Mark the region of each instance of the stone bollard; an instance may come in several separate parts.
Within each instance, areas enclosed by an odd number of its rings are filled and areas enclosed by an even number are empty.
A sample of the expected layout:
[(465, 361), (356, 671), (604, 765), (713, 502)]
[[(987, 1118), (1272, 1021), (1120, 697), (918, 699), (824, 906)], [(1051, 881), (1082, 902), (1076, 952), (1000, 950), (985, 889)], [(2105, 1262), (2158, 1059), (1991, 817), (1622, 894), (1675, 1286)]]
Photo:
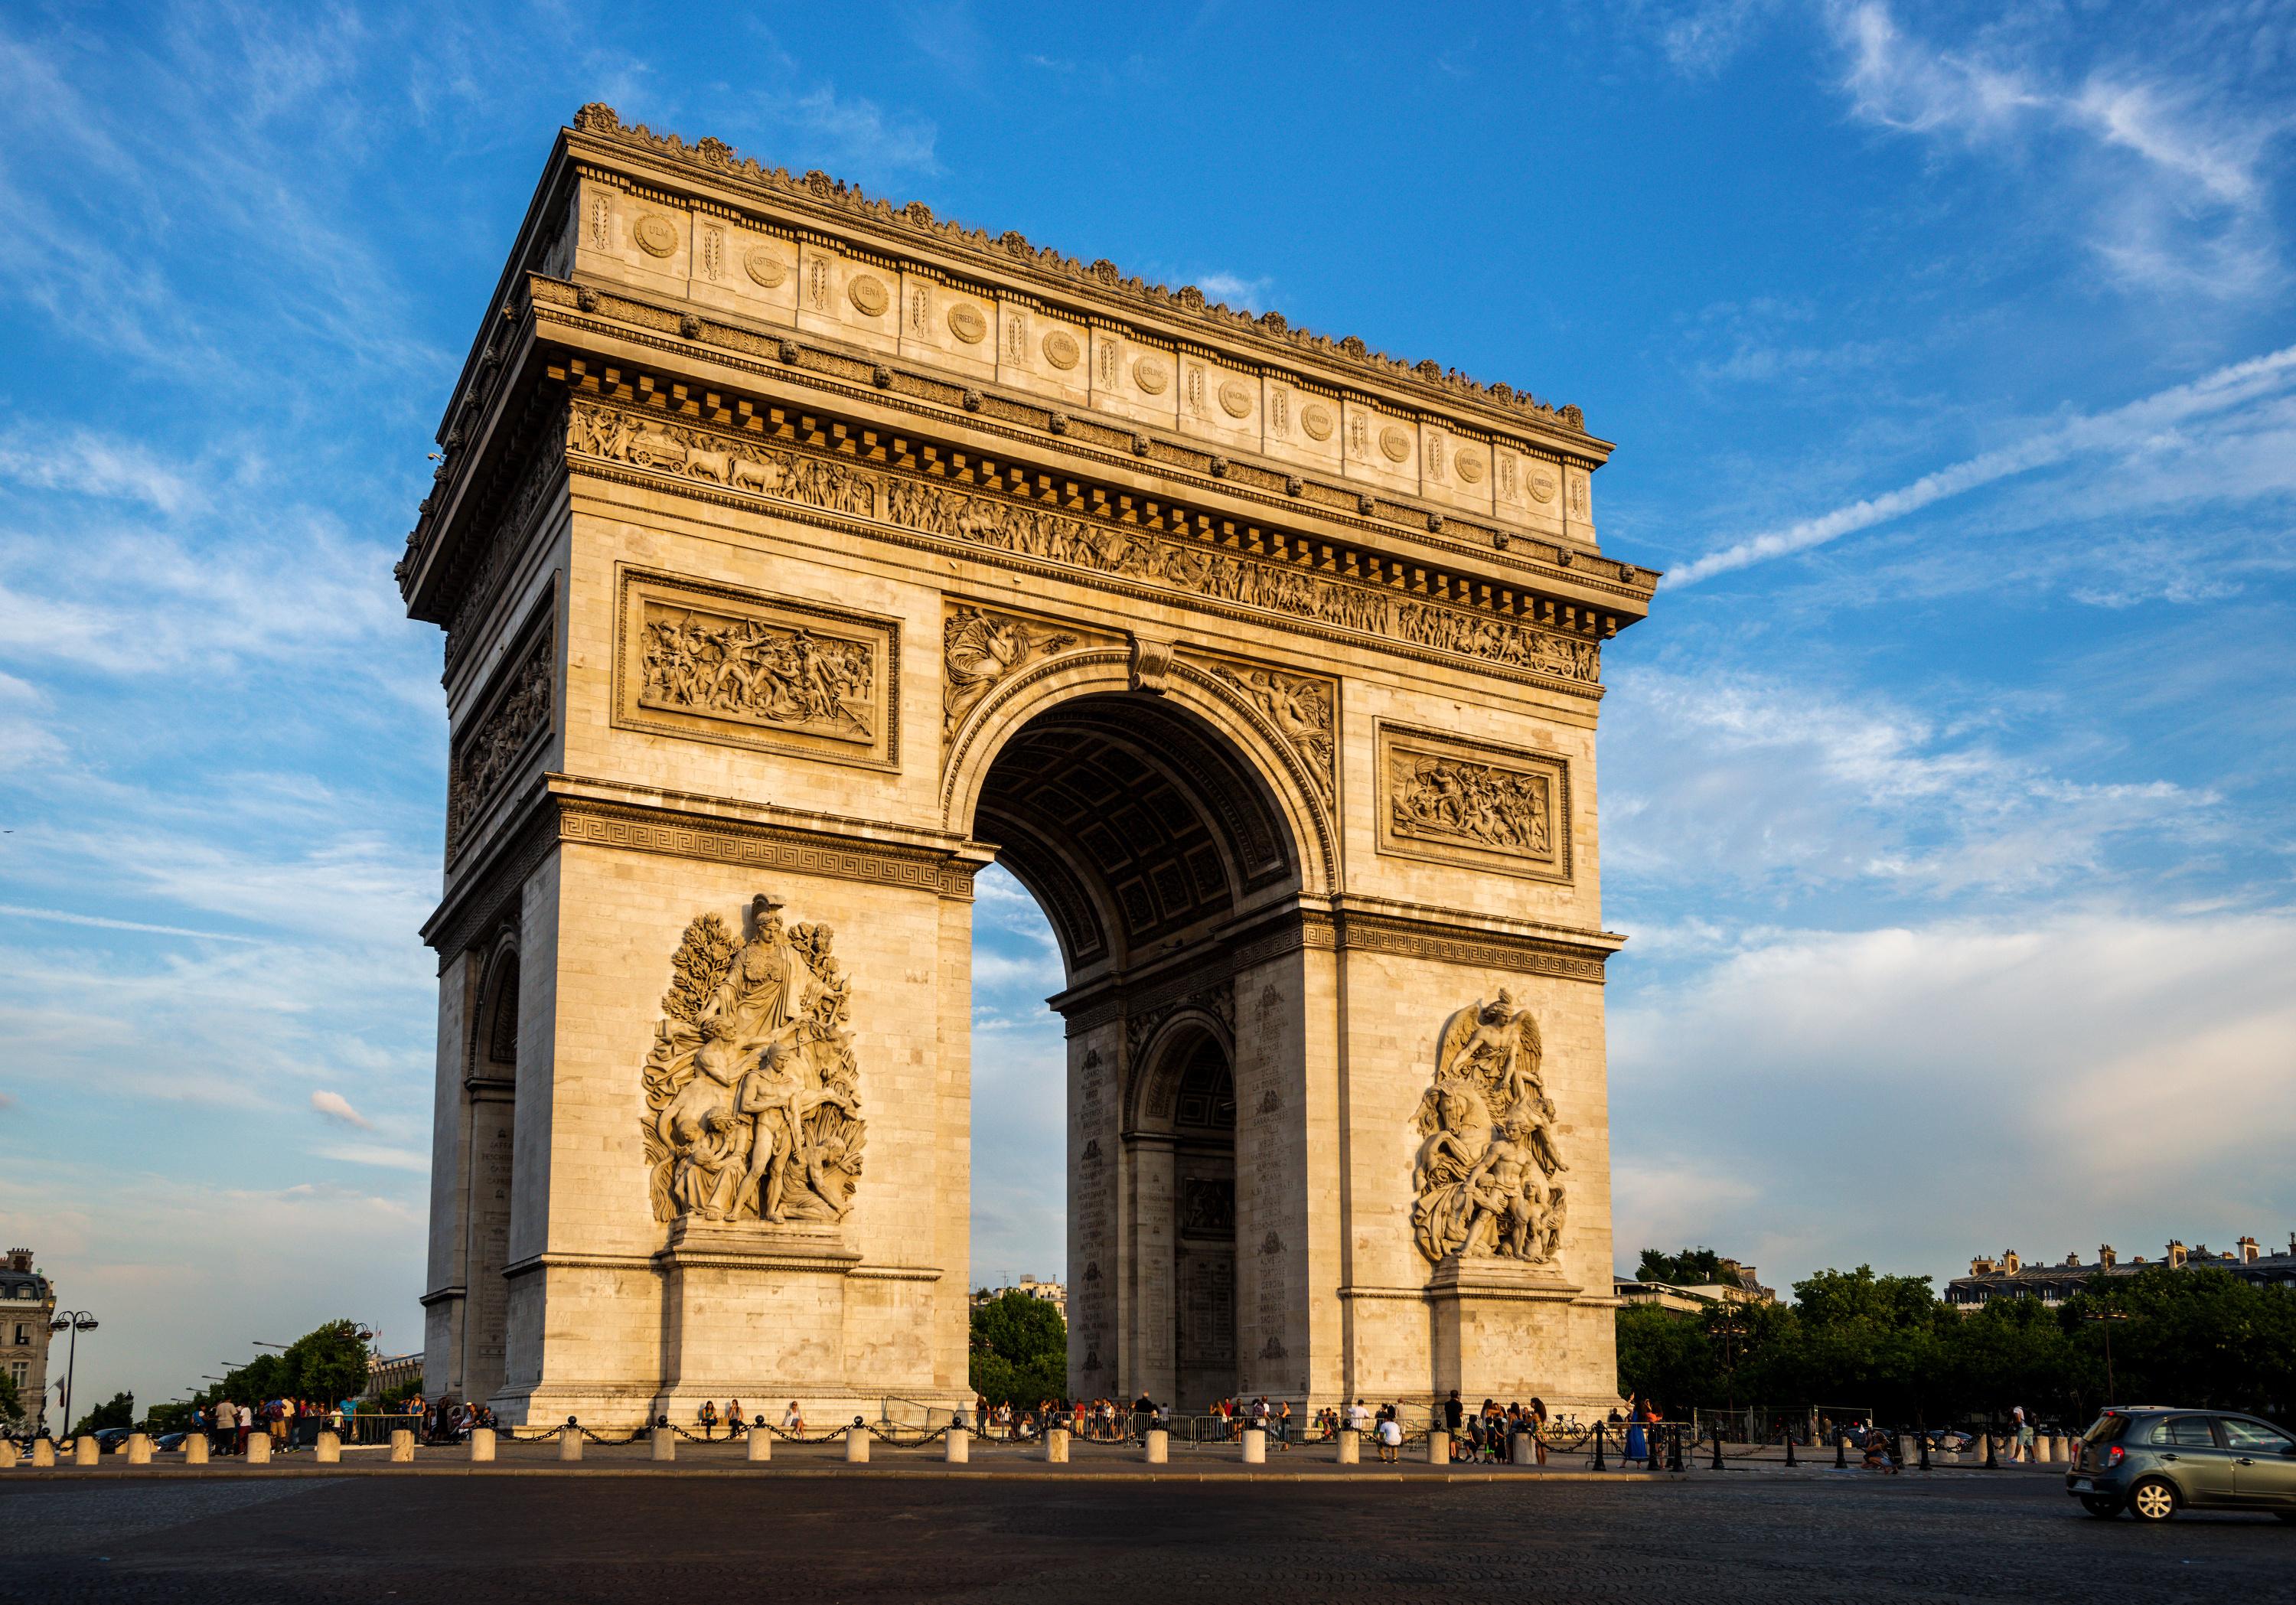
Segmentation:
[(246, 1463), (251, 1466), (268, 1464), (271, 1458), (272, 1443), (267, 1432), (257, 1432), (250, 1434), (245, 1457)]
[(148, 1465), (152, 1463), (152, 1444), (149, 1435), (139, 1431), (131, 1433), (126, 1442), (126, 1459), (130, 1465)]
[(1266, 1447), (1267, 1435), (1264, 1429), (1257, 1428), (1247, 1428), (1242, 1435), (1242, 1458), (1245, 1464), (1264, 1464), (1266, 1461)]
[(1144, 1437), (1144, 1461), (1150, 1464), (1168, 1464), (1169, 1458), (1169, 1433), (1168, 1429), (1153, 1428), (1147, 1430)]
[(1510, 1437), (1510, 1462), (1518, 1467), (1535, 1465), (1536, 1462), (1535, 1442), (1530, 1433), (1516, 1432)]
[(652, 1461), (658, 1462), (674, 1462), (676, 1454), (676, 1442), (672, 1429), (658, 1425), (650, 1429), (650, 1454)]
[(43, 1437), (35, 1439), (32, 1447), (31, 1463), (36, 1469), (53, 1467), (56, 1463), (54, 1446), (52, 1439)]
[(99, 1441), (91, 1434), (85, 1434), (73, 1440), (73, 1464), (78, 1467), (86, 1468), (99, 1466), (102, 1450)]
[(770, 1462), (772, 1454), (772, 1440), (769, 1431), (762, 1425), (754, 1425), (746, 1435), (746, 1458), (749, 1462), (755, 1463)]
[(205, 1465), (209, 1462), (210, 1450), (209, 1439), (204, 1433), (193, 1432), (186, 1437), (181, 1445), (186, 1465)]
[(1360, 1464), (1361, 1438), (1359, 1433), (1351, 1429), (1341, 1429), (1337, 1437), (1337, 1464)]
[(944, 1447), (944, 1460), (947, 1464), (969, 1464), (970, 1434), (967, 1429), (960, 1425), (953, 1424), (946, 1431)]
[(340, 1435), (332, 1429), (323, 1429), (316, 1436), (314, 1449), (315, 1462), (324, 1464), (340, 1464), (341, 1456), (341, 1442)]
[(868, 1463), (870, 1457), (870, 1437), (865, 1426), (858, 1423), (848, 1428), (846, 1434), (845, 1458), (848, 1464)]
[(584, 1445), (581, 1431), (578, 1425), (570, 1421), (560, 1429), (558, 1459), (562, 1462), (577, 1462), (582, 1461)]
[(19, 1463), (19, 1453), (12, 1438), (0, 1437), (0, 1470), (12, 1470)]
[(410, 1429), (402, 1428), (392, 1429), (390, 1445), (390, 1461), (393, 1463), (412, 1463), (415, 1458), (415, 1445), (414, 1432)]
[(1446, 1429), (1431, 1429), (1427, 1454), (1428, 1463), (1435, 1465), (1447, 1465), (1450, 1461), (1450, 1435)]
[(494, 1429), (480, 1427), (472, 1429), (468, 1442), (469, 1458), (472, 1462), (493, 1462), (496, 1457), (496, 1434)]
[(1044, 1435), (1043, 1459), (1048, 1463), (1066, 1464), (1070, 1462), (1070, 1435), (1065, 1429), (1047, 1429)]

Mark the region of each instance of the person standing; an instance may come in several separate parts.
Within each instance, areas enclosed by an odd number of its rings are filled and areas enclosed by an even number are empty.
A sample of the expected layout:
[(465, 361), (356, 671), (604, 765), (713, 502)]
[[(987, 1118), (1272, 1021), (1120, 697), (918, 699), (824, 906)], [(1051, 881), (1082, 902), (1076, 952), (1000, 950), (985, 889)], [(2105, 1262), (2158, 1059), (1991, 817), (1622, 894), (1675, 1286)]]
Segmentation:
[(232, 1452), (234, 1440), (236, 1416), (236, 1407), (229, 1397), (217, 1400), (213, 1416), (214, 1430), (211, 1439), (216, 1453), (227, 1455)]
[(1529, 1406), (1535, 1456), (1538, 1464), (1543, 1466), (1547, 1463), (1548, 1451), (1546, 1440), (1547, 1410), (1542, 1399), (1535, 1395)]

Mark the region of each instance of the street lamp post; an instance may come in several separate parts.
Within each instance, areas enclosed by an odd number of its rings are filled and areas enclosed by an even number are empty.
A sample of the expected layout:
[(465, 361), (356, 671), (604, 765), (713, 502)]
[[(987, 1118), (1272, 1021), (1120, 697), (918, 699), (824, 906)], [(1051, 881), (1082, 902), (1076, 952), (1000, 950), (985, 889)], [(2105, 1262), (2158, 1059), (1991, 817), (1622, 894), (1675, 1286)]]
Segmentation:
[(2113, 1325), (2128, 1322), (2130, 1318), (2126, 1313), (2107, 1311), (2088, 1314), (2084, 1318), (2088, 1321), (2100, 1323), (2103, 1333), (2104, 1353), (2107, 1372), (2107, 1398), (2105, 1402), (2108, 1406), (2113, 1402), (2117, 1388), (2114, 1382), (2110, 1334)]
[(68, 1366), (64, 1391), (62, 1413), (67, 1432), (71, 1429), (70, 1407), (73, 1380), (76, 1371), (76, 1353), (77, 1337), (80, 1331), (95, 1330), (99, 1322), (91, 1313), (84, 1310), (59, 1311), (51, 1322), (51, 1331), (70, 1331), (71, 1336), (68, 1349)]

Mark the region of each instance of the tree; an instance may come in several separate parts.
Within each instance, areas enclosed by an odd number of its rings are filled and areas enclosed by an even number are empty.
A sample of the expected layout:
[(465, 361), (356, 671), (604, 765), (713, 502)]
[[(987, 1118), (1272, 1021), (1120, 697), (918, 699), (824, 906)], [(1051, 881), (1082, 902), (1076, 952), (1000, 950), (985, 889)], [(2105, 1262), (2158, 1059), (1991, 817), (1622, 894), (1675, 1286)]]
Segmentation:
[(1066, 1396), (1066, 1331), (1060, 1313), (1048, 1302), (1018, 1291), (1008, 1291), (996, 1298), (973, 1307), (971, 1321), (970, 1380), (976, 1393), (991, 1403), (1031, 1406), (1045, 1399)]
[(1619, 1312), (1616, 1324), (1620, 1388), (1634, 1397), (1680, 1403), (1688, 1407), (1721, 1397), (1714, 1348), (1701, 1322), (1677, 1315), (1656, 1305), (1631, 1305)]
[(291, 1374), (283, 1392), (329, 1404), (357, 1396), (366, 1386), (370, 1365), (369, 1351), (357, 1322), (339, 1318), (295, 1340), (281, 1356), (284, 1369)]
[(133, 1427), (135, 1420), (134, 1397), (132, 1392), (121, 1392), (114, 1396), (110, 1401), (89, 1411), (70, 1434), (75, 1437), (97, 1432), (109, 1429)]
[(1647, 1247), (1641, 1253), (1636, 1277), (1639, 1281), (1680, 1286), (1709, 1285), (1724, 1281), (1726, 1273), (1723, 1259), (1714, 1249), (1702, 1246), (1694, 1249), (1686, 1248), (1671, 1256)]

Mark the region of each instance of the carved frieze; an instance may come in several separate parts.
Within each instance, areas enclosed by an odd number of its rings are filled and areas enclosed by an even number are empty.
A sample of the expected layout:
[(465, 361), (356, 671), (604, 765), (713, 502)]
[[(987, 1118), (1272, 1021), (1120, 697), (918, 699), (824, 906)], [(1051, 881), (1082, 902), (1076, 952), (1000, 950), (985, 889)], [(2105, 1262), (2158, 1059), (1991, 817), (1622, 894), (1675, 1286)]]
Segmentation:
[(1335, 681), (1321, 676), (1293, 674), (1237, 660), (1207, 658), (1203, 662), (1207, 671), (1241, 696), (1268, 722), (1301, 760), (1327, 810), (1335, 804), (1338, 686)]
[(898, 763), (898, 621), (627, 568), (621, 577), (614, 708), (617, 725), (890, 768)]
[(663, 1224), (684, 1218), (765, 1224), (836, 1223), (847, 1217), (861, 1170), (865, 1133), (857, 1092), (858, 1070), (849, 1036), (850, 984), (832, 953), (832, 931), (824, 924), (784, 925), (779, 901), (761, 893), (750, 903), (744, 933), (737, 940), (717, 913), (705, 913), (690, 922), (672, 961), (673, 980), (643, 1074), (646, 1109), (641, 1123), (653, 1214)]
[(1556, 756), (1482, 744), (1433, 733), (1383, 725), (1379, 728), (1374, 761), (1379, 774), (1378, 846), (1382, 853), (1452, 863), (1544, 880), (1567, 880), (1571, 875), (1567, 762)]
[(484, 694), (480, 710), (453, 741), (450, 756), (447, 829), (447, 859), (451, 865), (467, 843), (480, 818), (529, 758), (554, 722), (555, 663), (554, 591), (544, 602), (505, 660), (505, 667)]
[(1599, 643), (1534, 626), (1515, 618), (1397, 594), (1391, 587), (1143, 531), (1135, 526), (1047, 509), (1008, 495), (956, 487), (906, 473), (872, 470), (734, 434), (632, 414), (579, 398), (572, 404), (568, 446), (575, 453), (856, 518), (877, 520), (916, 533), (1451, 654), (1592, 685), (1600, 680)]
[(1555, 1107), (1546, 1093), (1542, 1074), (1543, 1046), (1536, 1019), (1502, 989), (1493, 1000), (1480, 1000), (1451, 1015), (1439, 1036), (1434, 1076), (1416, 1111), (1414, 1123), (1422, 1141), (1414, 1162), (1413, 1233), (1426, 1259), (1497, 1257), (1539, 1265), (1554, 1262), (1566, 1218), (1565, 1191), (1556, 1178), (1567, 1171), (1554, 1142)]

